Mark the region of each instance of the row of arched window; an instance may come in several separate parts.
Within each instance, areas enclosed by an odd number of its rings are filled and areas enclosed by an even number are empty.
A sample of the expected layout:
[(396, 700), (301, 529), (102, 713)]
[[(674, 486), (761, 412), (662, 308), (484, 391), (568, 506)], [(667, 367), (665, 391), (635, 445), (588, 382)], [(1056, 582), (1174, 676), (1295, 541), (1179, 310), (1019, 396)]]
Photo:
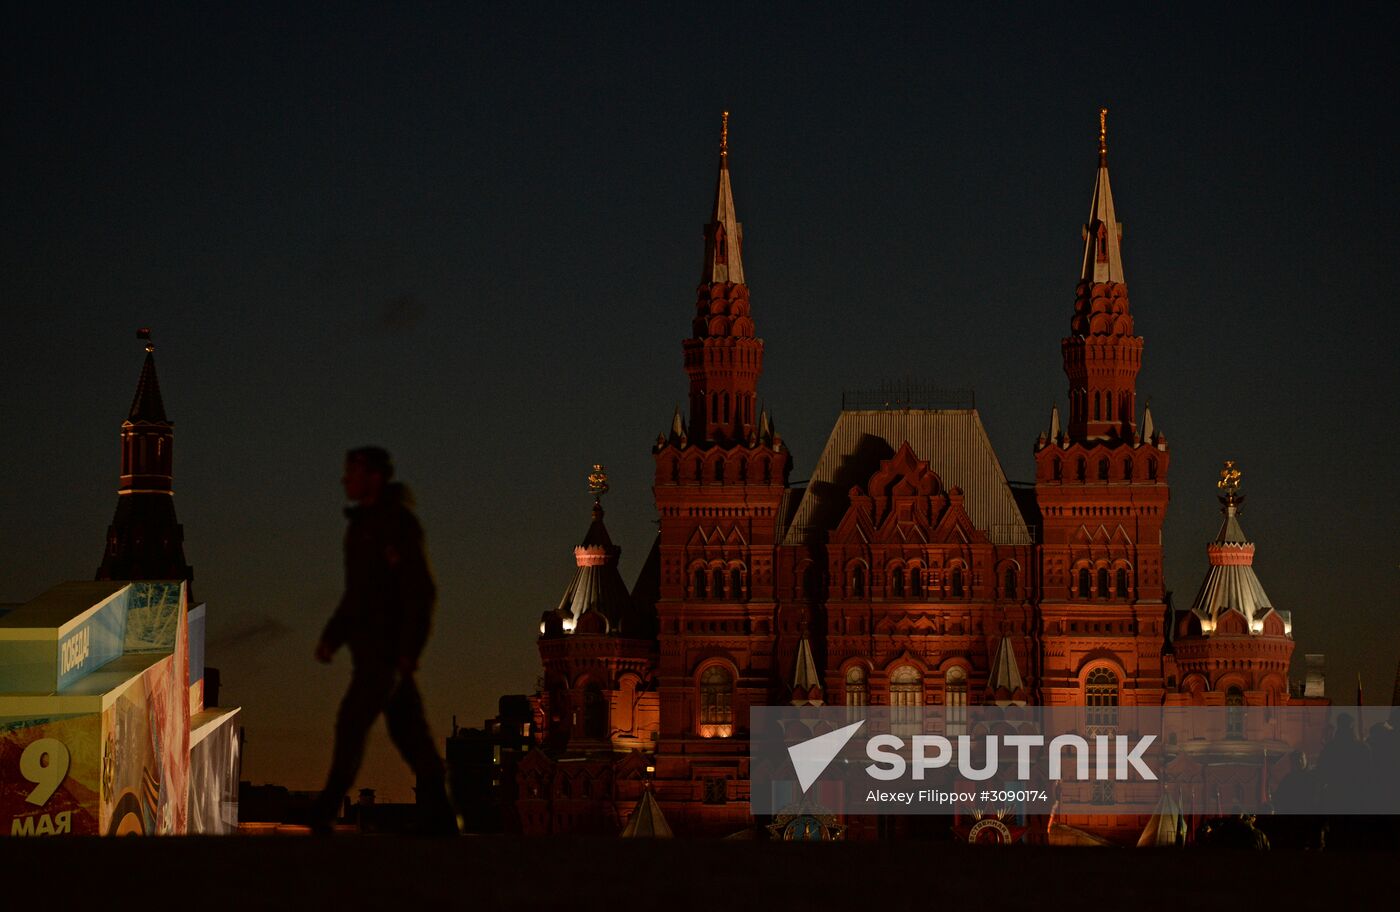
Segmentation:
[(746, 572), (740, 564), (726, 568), (697, 566), (692, 572), (691, 597), (697, 599), (730, 600), (741, 600), (747, 597)]
[(1072, 405), (1078, 414), (1091, 415), (1094, 421), (1106, 421), (1121, 420), (1133, 414), (1133, 392), (1125, 392), (1116, 395), (1110, 391), (1093, 391), (1092, 396), (1082, 388), (1071, 393)]
[[(686, 469), (687, 479), (702, 483), (709, 481), (722, 482), (730, 481), (771, 483), (772, 478), (772, 469), (770, 460), (766, 458), (756, 460), (757, 465), (751, 465), (747, 458), (729, 459), (717, 456), (707, 462), (698, 458), (688, 462)], [(672, 459), (670, 469), (671, 481), (679, 483), (682, 479), (681, 460)]]
[[(922, 598), (928, 595), (939, 596), (938, 592), (927, 585), (924, 577), (925, 569), (917, 565), (902, 566), (894, 565), (886, 570), (886, 598)], [(970, 596), (970, 586), (963, 566), (955, 564), (945, 571), (943, 596), (951, 598), (964, 598)], [(863, 598), (871, 594), (866, 566), (858, 561), (850, 567), (847, 583), (847, 594), (853, 598)], [(1000, 580), (1002, 597), (1015, 597), (1020, 582), (1018, 568), (1009, 564), (1003, 569)], [(813, 575), (809, 572), (804, 582), (809, 597), (815, 596)]]
[[(731, 407), (731, 399), (729, 391), (711, 393), (710, 403), (710, 423), (726, 423), (730, 421)], [(743, 395), (735, 394), (733, 402), (735, 417), (743, 423), (752, 423), (753, 394)]]
[(1118, 567), (1111, 576), (1108, 567), (1099, 567), (1095, 573), (1088, 566), (1081, 566), (1076, 573), (1076, 595), (1082, 599), (1130, 599), (1130, 579), (1128, 569), (1122, 566)]
[[(1111, 460), (1107, 457), (1102, 457), (1096, 462), (1095, 475), (1098, 481), (1113, 481)], [(1077, 457), (1074, 466), (1074, 481), (1088, 481), (1089, 464), (1085, 457)], [(1125, 481), (1132, 481), (1134, 477), (1134, 460), (1129, 456), (1124, 456), (1120, 463), (1120, 480)], [(1149, 457), (1146, 461), (1146, 479), (1156, 481), (1158, 472), (1156, 457)], [(1063, 480), (1064, 467), (1061, 459), (1057, 456), (1052, 463), (1052, 479), (1058, 481)]]

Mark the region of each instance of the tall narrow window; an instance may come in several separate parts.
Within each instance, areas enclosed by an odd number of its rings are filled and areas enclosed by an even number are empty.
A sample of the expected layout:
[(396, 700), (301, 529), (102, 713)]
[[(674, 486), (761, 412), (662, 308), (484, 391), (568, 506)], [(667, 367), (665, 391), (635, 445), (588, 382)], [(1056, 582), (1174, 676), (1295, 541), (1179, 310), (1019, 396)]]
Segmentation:
[(1092, 671), (1086, 680), (1086, 721), (1090, 735), (1106, 734), (1110, 735), (1115, 734), (1118, 718), (1119, 690), (1119, 679), (1111, 669), (1101, 667)]
[(1080, 568), (1078, 576), (1078, 597), (1086, 599), (1091, 597), (1091, 586), (1090, 573), (1087, 568)]
[(867, 705), (868, 699), (868, 685), (866, 672), (863, 666), (853, 666), (846, 672), (845, 681), (845, 704), (849, 707), (859, 707)]
[(730, 419), (730, 396), (727, 391), (722, 394), (722, 407), (723, 421), (727, 423)]
[(1100, 420), (1101, 416), (1101, 401), (1099, 392), (1095, 391), (1093, 395), (1093, 417), (1095, 421)]
[(608, 708), (606, 699), (599, 685), (591, 682), (586, 688), (584, 694), (584, 734), (586, 738), (596, 740), (606, 740), (609, 734), (608, 725)]
[(1109, 461), (1105, 458), (1099, 460), (1098, 467), (1098, 478), (1102, 481), (1107, 481), (1109, 478)]
[(1125, 599), (1128, 597), (1128, 574), (1126, 569), (1120, 567), (1116, 573), (1116, 593), (1118, 598)]
[(733, 568), (730, 572), (730, 598), (736, 600), (742, 599), (743, 595), (743, 576), (742, 571), (738, 568)]
[(712, 574), (712, 590), (711, 594), (714, 599), (722, 599), (725, 597), (724, 586), (724, 572), (720, 569), (716, 568)]
[(728, 737), (732, 734), (733, 711), (732, 707), (733, 679), (729, 671), (721, 666), (711, 666), (702, 673), (700, 681), (700, 733), (702, 737)]
[(1003, 595), (1007, 598), (1015, 598), (1017, 587), (1017, 575), (1015, 567), (1007, 567), (1004, 572), (1003, 587)]
[(920, 731), (920, 708), (923, 703), (923, 689), (922, 676), (918, 668), (908, 665), (903, 665), (893, 671), (890, 678), (891, 729), (893, 734), (906, 735), (914, 734)]
[(851, 580), (851, 594), (855, 597), (863, 597), (865, 593), (865, 574), (863, 566), (858, 565), (852, 569)]
[(1226, 739), (1244, 739), (1244, 711), (1245, 701), (1243, 692), (1238, 686), (1232, 686), (1227, 689), (1225, 703), (1227, 708), (1226, 729)]
[(1098, 595), (1101, 598), (1110, 598), (1109, 583), (1109, 574), (1107, 568), (1100, 568), (1097, 573)]
[(948, 669), (945, 678), (945, 735), (956, 736), (968, 733), (968, 692), (966, 670), (959, 665)]
[(697, 569), (695, 572), (694, 588), (693, 595), (697, 598), (705, 598), (707, 595), (707, 575), (705, 569)]
[(1104, 400), (1105, 406), (1105, 419), (1111, 421), (1114, 419), (1114, 410), (1113, 405), (1114, 403), (1113, 394), (1110, 392), (1105, 394)]
[(894, 597), (901, 598), (905, 595), (905, 580), (903, 568), (892, 568), (890, 571), (890, 581), (892, 594)]
[(910, 566), (909, 571), (910, 595), (917, 598), (923, 596), (923, 588), (922, 568), (918, 566)]
[(1055, 457), (1052, 464), (1053, 470), (1053, 480), (1059, 481), (1062, 480), (1062, 461), (1059, 457)]
[(714, 468), (714, 480), (717, 482), (724, 482), (724, 464), (722, 460), (716, 460)]
[(1132, 481), (1133, 464), (1131, 458), (1125, 457), (1122, 463), (1122, 476), (1124, 481)]
[(1076, 468), (1076, 480), (1081, 481), (1086, 481), (1086, 463), (1085, 458), (1081, 457), (1077, 459)]
[(951, 579), (951, 597), (960, 598), (964, 596), (964, 579), (961, 567), (957, 567), (953, 569)]
[(1157, 476), (1157, 464), (1155, 458), (1150, 458), (1148, 462), (1148, 467), (1147, 476), (1149, 480), (1156, 480)]

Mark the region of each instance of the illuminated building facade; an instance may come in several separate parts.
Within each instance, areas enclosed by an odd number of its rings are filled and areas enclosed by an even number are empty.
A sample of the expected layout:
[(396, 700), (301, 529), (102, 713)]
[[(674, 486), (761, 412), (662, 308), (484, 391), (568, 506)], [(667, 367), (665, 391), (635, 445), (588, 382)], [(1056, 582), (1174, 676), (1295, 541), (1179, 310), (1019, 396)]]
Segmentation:
[[(906, 395), (848, 398), (806, 484), (789, 485), (792, 456), (756, 397), (764, 351), (751, 306), (731, 179), (726, 121), (690, 336), (682, 344), (690, 410), (676, 413), (653, 447), (659, 535), (630, 595), (620, 579), (599, 505), (576, 557), (577, 574), (563, 600), (540, 624), (544, 687), (536, 703), (541, 746), (521, 768), (522, 825), (529, 833), (584, 829), (617, 831), (644, 789), (651, 789), (675, 832), (720, 835), (748, 829), (748, 708), (772, 704), (941, 706), (951, 728), (969, 704), (1082, 705), (1096, 724), (1112, 724), (1118, 707), (1235, 700), (1264, 705), (1290, 701), (1291, 620), (1264, 604), (1236, 605), (1238, 586), (1207, 587), (1195, 606), (1173, 618), (1164, 587), (1163, 531), (1172, 451), (1135, 389), (1145, 347), (1130, 308), (1101, 111), (1097, 166), (1069, 332), (1059, 344), (1070, 389), (1066, 418), (1055, 408), (1034, 446), (1035, 483), (1009, 483), (969, 395), (953, 403)], [(1223, 539), (1210, 547), (1211, 570), (1254, 577), (1230, 519)], [(1105, 815), (1078, 820), (1085, 830), (1115, 838), (1138, 835), (1142, 817)], [(876, 835), (877, 826), (849, 820), (849, 838)]]

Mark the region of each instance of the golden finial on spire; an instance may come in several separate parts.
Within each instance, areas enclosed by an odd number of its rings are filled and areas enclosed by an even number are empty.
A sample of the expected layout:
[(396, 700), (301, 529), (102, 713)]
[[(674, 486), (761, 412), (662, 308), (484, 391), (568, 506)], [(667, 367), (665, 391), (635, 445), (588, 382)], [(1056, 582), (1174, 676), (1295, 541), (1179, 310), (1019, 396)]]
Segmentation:
[(153, 353), (155, 349), (151, 336), (151, 329), (143, 327), (137, 330), (137, 338), (145, 341), (145, 349), (147, 353)]
[(1106, 157), (1106, 116), (1108, 112), (1108, 107), (1100, 107), (1099, 112), (1099, 135), (1098, 140), (1099, 148), (1099, 152), (1101, 159)]
[(725, 109), (722, 113), (722, 122), (721, 143), (720, 154), (727, 157), (727, 144), (728, 126), (729, 112)]
[(1233, 498), (1239, 489), (1242, 472), (1237, 468), (1234, 460), (1226, 460), (1216, 486), (1228, 497)]
[(593, 464), (593, 470), (588, 477), (588, 481), (590, 493), (598, 500), (609, 490), (607, 475), (602, 464)]

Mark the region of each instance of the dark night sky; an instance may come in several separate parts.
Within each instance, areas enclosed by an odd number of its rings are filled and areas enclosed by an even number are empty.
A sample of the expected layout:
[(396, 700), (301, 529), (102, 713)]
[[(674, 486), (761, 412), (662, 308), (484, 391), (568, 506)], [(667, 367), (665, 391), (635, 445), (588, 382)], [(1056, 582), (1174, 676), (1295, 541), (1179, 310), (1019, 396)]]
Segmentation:
[[(719, 110), (730, 108), (733, 171), (756, 321), (768, 347), (761, 389), (805, 479), (838, 412), (841, 390), (902, 378), (976, 388), (978, 405), (1009, 478), (1030, 477), (1032, 444), (1067, 385), (1060, 365), (1093, 175), (1097, 105), (1109, 105), (1110, 157), (1136, 325), (1147, 346), (1138, 388), (1173, 446), (1167, 582), (1188, 603), (1206, 568), (1204, 546), (1219, 524), (1213, 481), (1224, 457), (1241, 462), (1260, 577), (1276, 604), (1293, 610), (1299, 652), (1326, 652), (1332, 696), (1350, 702), (1359, 670), (1370, 702), (1387, 700), (1400, 651), (1397, 294), (1396, 6), (1334, 6), (1303, 19), (1282, 8), (1001, 4), (890, 8), (693, 4), (687, 11), (457, 4), (263, 8), (226, 4), (54, 11), (32, 4), (4, 16), (0, 279), (6, 337), (0, 380), (9, 443), (0, 448), (0, 601), (28, 599), (59, 580), (92, 576), (115, 501), (118, 432), (140, 365), (136, 326), (153, 326), (167, 407), (177, 426), (177, 502), (200, 597), (211, 604), (210, 659), (224, 670), (225, 701), (246, 707), (246, 776), (309, 788), (320, 783), (346, 658), (327, 671), (310, 662), (312, 644), (340, 589), (340, 455), (348, 446), (382, 441), (418, 493), (443, 596), (423, 678), (435, 727), (481, 723), (499, 694), (534, 688), (537, 620), (565, 588), (589, 511), (584, 475), (599, 460), (612, 474), (607, 516), (630, 584), (654, 532), (649, 445), (685, 392), (682, 358), (714, 179)], [(362, 780), (402, 799), (409, 780), (380, 736)]]

